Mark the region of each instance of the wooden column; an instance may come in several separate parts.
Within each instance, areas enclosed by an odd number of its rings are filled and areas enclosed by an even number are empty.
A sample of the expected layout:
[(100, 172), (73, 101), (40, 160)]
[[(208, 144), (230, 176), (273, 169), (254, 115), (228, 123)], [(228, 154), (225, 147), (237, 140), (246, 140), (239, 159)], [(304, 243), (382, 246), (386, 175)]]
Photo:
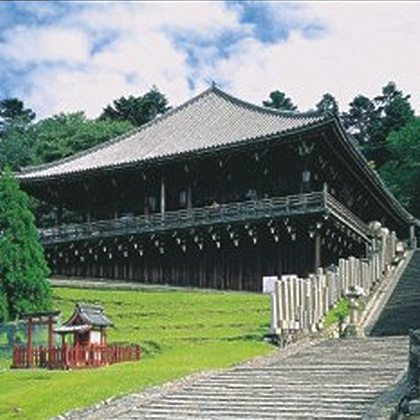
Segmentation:
[(193, 181), (191, 172), (191, 168), (188, 166), (186, 166), (186, 170), (188, 174), (187, 196), (187, 209), (191, 209), (193, 207), (192, 192), (192, 183)]
[(54, 319), (51, 315), (48, 319), (48, 359), (49, 367), (52, 368), (52, 357), (54, 342), (53, 333), (53, 329)]
[(144, 172), (142, 176), (143, 181), (143, 185), (144, 203), (144, 216), (146, 216), (146, 217), (150, 215), (149, 198), (149, 193), (148, 189), (147, 176)]
[(161, 180), (161, 201), (160, 199), (161, 207), (161, 213), (162, 217), (164, 216), (165, 212), (166, 203), (166, 199), (165, 194), (166, 196), (165, 185), (165, 174), (163, 170), (162, 169)]
[(89, 185), (85, 183), (84, 185), (83, 183), (83, 187), (86, 193), (86, 198), (84, 216), (84, 221), (90, 223), (91, 221), (91, 196), (92, 192), (90, 190)]
[(63, 209), (62, 205), (59, 205), (56, 209), (56, 227), (60, 227), (62, 223), (62, 217)]

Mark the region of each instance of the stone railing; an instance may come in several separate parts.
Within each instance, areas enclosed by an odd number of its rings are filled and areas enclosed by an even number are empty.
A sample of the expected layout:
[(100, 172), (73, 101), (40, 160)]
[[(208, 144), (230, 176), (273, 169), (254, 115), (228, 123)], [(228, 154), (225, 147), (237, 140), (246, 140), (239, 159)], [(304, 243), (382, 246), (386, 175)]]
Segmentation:
[(398, 243), (395, 233), (381, 227), (379, 223), (375, 222), (370, 225), (375, 233), (367, 258), (360, 259), (353, 257), (339, 260), (338, 264), (322, 269), (306, 278), (300, 278), (295, 275), (283, 275), (279, 277), (264, 277), (263, 282), (263, 292), (271, 294), (271, 321), (270, 334), (279, 337), (286, 337), (298, 332), (315, 332), (321, 328), (323, 319), (339, 300), (355, 293), (367, 296), (376, 287), (403, 255), (405, 248), (402, 243)]

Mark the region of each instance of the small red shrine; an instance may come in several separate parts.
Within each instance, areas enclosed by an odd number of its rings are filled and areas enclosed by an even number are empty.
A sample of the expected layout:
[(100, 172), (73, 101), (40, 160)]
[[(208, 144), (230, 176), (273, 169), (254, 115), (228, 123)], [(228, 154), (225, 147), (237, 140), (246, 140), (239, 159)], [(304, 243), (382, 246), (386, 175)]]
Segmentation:
[[(22, 318), (28, 321), (28, 340), (26, 346), (16, 345), (13, 352), (12, 368), (34, 368), (65, 369), (90, 368), (103, 366), (121, 362), (140, 360), (140, 345), (134, 345), (127, 346), (107, 345), (107, 328), (114, 325), (105, 315), (104, 310), (101, 306), (86, 305), (77, 303), (70, 318), (60, 327), (53, 329), (53, 325), (57, 323), (59, 312), (38, 313), (26, 314)], [(32, 326), (39, 324), (48, 325), (48, 347), (32, 345)], [(61, 335), (62, 339), (62, 346), (54, 346), (53, 333)], [(69, 344), (68, 336), (72, 337)]]
[(62, 345), (64, 346), (66, 342), (66, 335), (73, 335), (73, 344), (76, 346), (99, 345), (107, 345), (107, 327), (113, 326), (113, 323), (104, 315), (104, 309), (100, 306), (87, 305), (78, 303), (71, 317), (62, 326), (55, 329), (54, 332), (62, 336)]

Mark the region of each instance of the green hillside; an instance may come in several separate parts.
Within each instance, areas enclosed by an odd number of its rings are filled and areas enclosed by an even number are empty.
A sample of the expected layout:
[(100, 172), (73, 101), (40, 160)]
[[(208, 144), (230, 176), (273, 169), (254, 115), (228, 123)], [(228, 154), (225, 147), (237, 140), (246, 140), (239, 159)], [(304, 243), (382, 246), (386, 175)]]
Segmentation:
[(0, 419), (47, 419), (72, 409), (88, 406), (115, 395), (121, 395), (136, 391), (202, 370), (226, 367), (257, 355), (268, 353), (273, 348), (263, 341), (263, 334), (267, 332), (269, 320), (269, 296), (255, 294), (188, 291), (129, 291), (72, 289), (56, 288), (54, 292), (55, 306), (63, 311), (64, 321), (71, 313), (76, 302), (104, 305), (106, 314), (117, 326), (109, 331), (109, 343), (139, 343), (143, 350), (141, 362), (124, 363), (94, 370), (60, 371), (29, 370), (13, 371), (8, 369), (9, 361), (0, 364)]

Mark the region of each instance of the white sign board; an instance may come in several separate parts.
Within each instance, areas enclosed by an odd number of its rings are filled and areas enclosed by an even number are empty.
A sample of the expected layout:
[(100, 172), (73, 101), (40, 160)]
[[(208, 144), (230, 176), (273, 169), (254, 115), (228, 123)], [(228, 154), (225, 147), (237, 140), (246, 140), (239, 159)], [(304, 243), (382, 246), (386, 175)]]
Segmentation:
[(264, 277), (263, 278), (263, 293), (266, 294), (274, 293), (275, 289), (275, 281), (279, 280), (277, 276), (266, 276)]

